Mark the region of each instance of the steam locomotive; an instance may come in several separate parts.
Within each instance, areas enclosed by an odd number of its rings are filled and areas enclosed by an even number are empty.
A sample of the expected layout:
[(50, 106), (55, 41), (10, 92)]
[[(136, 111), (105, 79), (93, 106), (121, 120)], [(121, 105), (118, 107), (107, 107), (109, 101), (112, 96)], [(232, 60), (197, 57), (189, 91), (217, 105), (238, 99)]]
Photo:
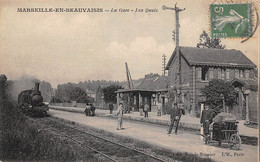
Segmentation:
[(36, 116), (47, 116), (47, 112), (49, 109), (47, 104), (46, 106), (43, 102), (43, 98), (40, 91), (39, 90), (39, 83), (35, 83), (35, 86), (33, 90), (29, 90), (21, 91), (21, 92), (18, 96), (18, 104), (21, 111), (25, 114), (33, 117)]

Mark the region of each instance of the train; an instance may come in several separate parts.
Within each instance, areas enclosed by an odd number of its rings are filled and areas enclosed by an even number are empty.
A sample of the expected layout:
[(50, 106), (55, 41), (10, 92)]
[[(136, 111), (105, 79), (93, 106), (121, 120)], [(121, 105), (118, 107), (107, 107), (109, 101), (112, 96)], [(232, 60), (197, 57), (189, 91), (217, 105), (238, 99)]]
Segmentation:
[(48, 111), (49, 111), (48, 105), (44, 104), (43, 102), (43, 98), (40, 91), (39, 92), (39, 87), (40, 83), (35, 83), (35, 85), (34, 89), (21, 91), (21, 92), (18, 96), (18, 101), (19, 109), (25, 114), (32, 117), (38, 116), (42, 116), (43, 117), (48, 115), (47, 112)]

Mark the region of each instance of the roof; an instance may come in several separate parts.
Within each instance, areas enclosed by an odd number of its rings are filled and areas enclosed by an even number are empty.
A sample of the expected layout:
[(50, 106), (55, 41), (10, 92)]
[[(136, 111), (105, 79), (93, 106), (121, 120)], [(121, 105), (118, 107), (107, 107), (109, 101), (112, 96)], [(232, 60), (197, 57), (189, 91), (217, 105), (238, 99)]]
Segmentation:
[(146, 79), (144, 79), (140, 85), (136, 87), (137, 89), (150, 90), (154, 90), (167, 89), (168, 87), (168, 77), (166, 76), (161, 76), (159, 77), (152, 78)]
[[(230, 50), (224, 49), (218, 49), (206, 48), (186, 47), (179, 47), (179, 50), (181, 54), (186, 60), (189, 64), (190, 65), (196, 65), (217, 66), (238, 67), (252, 68), (256, 68), (256, 65), (241, 52), (241, 51), (233, 49), (228, 49)], [(171, 64), (176, 54), (176, 47), (175, 49), (168, 63), (167, 62), (166, 70), (169, 70)]]
[(237, 79), (239, 78), (234, 78), (234, 79), (230, 81), (233, 85), (234, 82), (238, 82), (242, 84), (243, 85), (248, 85), (249, 86), (254, 85), (258, 85), (258, 84), (257, 80), (251, 80), (253, 79), (250, 80), (242, 78)]
[(157, 92), (153, 90), (136, 89), (120, 89), (116, 91), (115, 92), (115, 93), (119, 93), (130, 92)]
[(240, 79), (235, 78), (229, 82), (233, 85), (235, 85), (235, 83), (239, 83), (244, 87), (251, 90), (256, 91), (258, 91), (258, 84), (257, 80), (248, 80), (240, 78)]

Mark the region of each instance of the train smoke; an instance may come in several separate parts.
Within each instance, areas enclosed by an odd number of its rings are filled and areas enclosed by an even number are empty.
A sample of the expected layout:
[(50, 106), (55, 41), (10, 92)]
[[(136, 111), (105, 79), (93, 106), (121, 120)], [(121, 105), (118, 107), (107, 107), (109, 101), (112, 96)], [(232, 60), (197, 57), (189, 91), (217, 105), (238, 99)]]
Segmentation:
[(34, 88), (35, 83), (40, 83), (40, 80), (35, 77), (27, 75), (25, 75), (23, 76), (17, 80), (12, 81), (11, 84), (10, 88), (8, 89), (9, 93), (10, 96), (12, 100), (17, 101), (18, 97), (18, 94), (22, 91), (32, 89)]

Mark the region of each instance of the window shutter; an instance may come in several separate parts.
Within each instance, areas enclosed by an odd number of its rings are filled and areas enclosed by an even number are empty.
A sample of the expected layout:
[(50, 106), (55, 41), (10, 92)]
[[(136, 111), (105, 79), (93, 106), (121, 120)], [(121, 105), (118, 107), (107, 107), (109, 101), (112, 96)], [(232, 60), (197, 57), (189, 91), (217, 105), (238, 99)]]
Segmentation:
[(221, 69), (219, 67), (218, 72), (218, 79), (221, 79)]
[(213, 72), (213, 68), (210, 68), (209, 74), (209, 78), (210, 80), (214, 79)]
[(239, 70), (240, 78), (244, 78), (244, 71), (243, 70)]
[(248, 80), (249, 78), (249, 70), (246, 70), (245, 73), (245, 79)]
[(226, 71), (226, 80), (230, 80), (230, 70), (228, 68)]
[(239, 78), (239, 73), (238, 69), (235, 69), (235, 78)]
[(201, 67), (198, 67), (198, 80), (201, 80), (202, 72), (202, 71)]

